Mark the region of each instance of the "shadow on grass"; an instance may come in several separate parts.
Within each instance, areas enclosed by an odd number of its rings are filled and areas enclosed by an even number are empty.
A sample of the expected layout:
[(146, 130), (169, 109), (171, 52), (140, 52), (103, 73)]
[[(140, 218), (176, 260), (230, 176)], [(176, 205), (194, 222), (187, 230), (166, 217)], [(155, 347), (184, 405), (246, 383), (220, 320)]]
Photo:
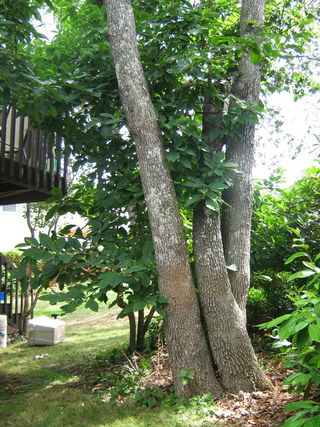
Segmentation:
[[(115, 407), (106, 402), (103, 392), (97, 393), (92, 392), (93, 383), (95, 379), (94, 373), (88, 375), (88, 364), (95, 359), (96, 354), (109, 349), (126, 345), (128, 341), (128, 327), (111, 327), (106, 326), (104, 317), (99, 325), (73, 325), (67, 328), (66, 340), (55, 346), (47, 346), (29, 347), (25, 341), (10, 346), (1, 352), (0, 393), (0, 407), (1, 425), (7, 427), (19, 425), (37, 427), (67, 427), (71, 426), (96, 427), (119, 427), (176, 426), (213, 425), (189, 421), (189, 417), (174, 407), (169, 409), (162, 407), (150, 409), (139, 407), (133, 404), (125, 407)], [(48, 356), (35, 360), (35, 355), (48, 354)]]
[(114, 427), (125, 427), (182, 426), (186, 427), (203, 426), (217, 426), (221, 424), (206, 420), (190, 409), (182, 406), (162, 406), (150, 409), (132, 404), (128, 406), (113, 406), (103, 401), (103, 396), (81, 388), (74, 388), (72, 382), (63, 384), (49, 384), (41, 386), (15, 394), (11, 398), (0, 401), (1, 418), (6, 420), (5, 427), (21, 425), (36, 427), (62, 427), (66, 426), (101, 427), (107, 426)]
[(93, 427), (110, 426), (119, 427), (128, 426), (132, 427), (139, 426), (182, 426), (195, 425), (184, 422), (173, 412), (169, 413), (165, 408), (161, 408), (150, 409), (134, 407), (127, 408), (115, 407), (103, 402), (101, 396), (93, 395), (83, 390), (75, 389), (61, 384), (59, 385), (47, 385), (46, 387), (34, 389), (24, 393), (15, 395), (9, 400), (0, 402), (1, 414), (1, 418), (6, 420), (5, 427), (20, 425), (38, 427), (87, 426)]

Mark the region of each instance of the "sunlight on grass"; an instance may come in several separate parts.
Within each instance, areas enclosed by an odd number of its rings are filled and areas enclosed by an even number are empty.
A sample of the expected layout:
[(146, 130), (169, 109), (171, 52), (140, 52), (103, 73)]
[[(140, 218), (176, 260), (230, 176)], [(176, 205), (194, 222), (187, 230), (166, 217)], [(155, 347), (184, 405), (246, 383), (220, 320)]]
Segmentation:
[[(97, 314), (82, 307), (74, 313), (61, 317), (66, 323), (66, 340), (54, 346), (39, 346), (29, 347), (26, 341), (18, 342), (1, 351), (0, 407), (1, 417), (7, 427), (20, 425), (34, 427), (63, 427), (67, 426), (100, 427), (109, 426), (113, 427), (178, 426), (213, 426), (218, 424), (208, 423), (194, 410), (183, 408), (157, 408), (149, 409), (132, 404), (129, 408), (116, 407), (105, 402), (102, 395), (93, 393), (81, 377), (81, 369), (94, 360), (97, 353), (113, 348), (128, 345), (128, 328), (126, 320), (116, 320), (117, 309), (108, 309), (104, 304)], [(35, 315), (48, 315), (59, 312), (56, 308), (41, 300)], [(47, 354), (47, 356), (36, 360), (35, 355)]]

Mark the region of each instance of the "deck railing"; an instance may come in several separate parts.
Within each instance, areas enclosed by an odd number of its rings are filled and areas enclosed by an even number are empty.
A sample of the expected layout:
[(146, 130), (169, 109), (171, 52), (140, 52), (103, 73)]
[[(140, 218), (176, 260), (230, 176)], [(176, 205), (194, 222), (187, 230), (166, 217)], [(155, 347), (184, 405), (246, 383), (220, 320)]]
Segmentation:
[(67, 157), (63, 139), (56, 134), (48, 134), (39, 129), (32, 127), (29, 119), (18, 114), (16, 107), (14, 106), (3, 105), (0, 114), (0, 131), (1, 135), (0, 146), (0, 180), (14, 185), (23, 186), (22, 188), (16, 188), (16, 191), (25, 192), (32, 190), (36, 191), (39, 190), (45, 193), (50, 193), (53, 187), (61, 188), (62, 192), (66, 193)]

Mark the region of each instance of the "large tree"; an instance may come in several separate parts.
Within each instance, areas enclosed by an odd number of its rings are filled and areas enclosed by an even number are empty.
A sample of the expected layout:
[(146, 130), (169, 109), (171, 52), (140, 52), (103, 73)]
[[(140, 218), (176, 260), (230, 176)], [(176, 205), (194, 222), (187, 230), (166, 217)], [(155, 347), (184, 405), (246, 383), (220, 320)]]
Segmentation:
[[(163, 140), (144, 74), (137, 46), (135, 24), (130, 0), (108, 0), (106, 4), (109, 21), (107, 32), (110, 41), (121, 98), (131, 132), (136, 144), (141, 178), (150, 221), (158, 268), (160, 293), (168, 299), (166, 314), (166, 338), (177, 392), (183, 396), (211, 390), (216, 396), (221, 393), (222, 388), (234, 392), (269, 388), (269, 383), (259, 367), (246, 330), (244, 311), (248, 285), (249, 269), (251, 206), (254, 124), (246, 120), (233, 139), (227, 141), (227, 154), (243, 168), (243, 177), (235, 185), (235, 190), (228, 194), (229, 211), (224, 224), (225, 234), (225, 249), (227, 257), (239, 265), (239, 270), (231, 280), (228, 276), (227, 263), (224, 255), (219, 212), (213, 212), (202, 200), (196, 205), (194, 216), (194, 252), (196, 271), (196, 283), (199, 289), (199, 302), (191, 271), (187, 246), (173, 183), (167, 165)], [(259, 98), (260, 78), (260, 66), (251, 62), (249, 54), (245, 53), (240, 60), (238, 76), (233, 85), (234, 98), (256, 104)], [(257, 39), (263, 23), (264, 1), (255, 2), (243, 0), (240, 35)], [(211, 141), (212, 117), (216, 112), (217, 103), (209, 80), (207, 92), (204, 97), (203, 116), (203, 138), (213, 159), (224, 143), (219, 140)], [(194, 379), (183, 386), (178, 374), (181, 369), (194, 371)], [(214, 363), (218, 369), (221, 385), (216, 378), (213, 369)], [(239, 244), (240, 252), (233, 249)], [(203, 155), (200, 164), (206, 160)]]
[[(105, 26), (104, 10), (100, 10), (98, 1), (88, 0), (81, 1), (55, 0), (53, 4), (60, 23), (59, 32), (51, 44), (38, 41), (16, 52), (14, 43), (5, 42), (9, 59), (11, 50), (31, 63), (27, 85), (21, 72), (17, 84), (1, 95), (6, 102), (16, 102), (21, 111), (31, 116), (44, 127), (62, 133), (77, 157), (77, 163), (91, 161), (94, 169), (90, 177), (99, 183), (96, 195), (102, 207), (118, 217), (117, 227), (104, 212), (94, 213), (92, 229), (101, 227), (101, 233), (92, 237), (94, 248), (103, 248), (98, 260), (109, 259), (111, 233), (115, 240), (127, 226), (119, 223), (125, 212), (133, 212), (138, 200), (139, 208), (135, 221), (145, 214), (139, 180), (140, 173), (149, 214), (158, 266), (160, 291), (168, 302), (166, 312), (166, 333), (177, 393), (183, 395), (211, 391), (217, 396), (224, 390), (250, 390), (269, 386), (259, 368), (245, 329), (245, 304), (249, 278), (251, 198), (251, 173), (253, 157), (254, 124), (258, 119), (261, 64), (264, 90), (276, 90), (294, 85), (298, 93), (306, 86), (307, 65), (296, 62), (295, 53), (303, 54), (307, 42), (312, 39), (313, 11), (307, 0), (286, 1), (270, 0), (266, 7), (266, 25), (262, 27), (264, 2), (239, 1), (205, 0), (192, 2), (177, 0), (156, 1), (140, 0), (133, 3), (137, 13), (137, 37), (130, 1), (106, 1), (109, 12), (109, 34), (122, 103), (127, 116), (127, 121), (121, 108), (109, 46), (100, 30)], [(178, 379), (181, 369), (193, 371), (194, 377), (186, 386)], [(292, 67), (274, 67), (275, 59), (281, 55)], [(123, 264), (117, 262), (117, 281), (124, 276)], [(181, 215), (189, 229), (186, 237)], [(65, 274), (61, 274), (61, 287), (66, 283)], [(99, 284), (103, 287), (108, 279), (101, 277)], [(132, 135), (122, 131), (128, 124)], [(104, 289), (97, 289), (92, 293), (99, 296)], [(148, 304), (142, 299), (137, 306)], [(7, 2), (9, 11), (13, 2)], [(135, 161), (138, 153), (139, 167)], [(140, 60), (136, 39), (139, 44)]]

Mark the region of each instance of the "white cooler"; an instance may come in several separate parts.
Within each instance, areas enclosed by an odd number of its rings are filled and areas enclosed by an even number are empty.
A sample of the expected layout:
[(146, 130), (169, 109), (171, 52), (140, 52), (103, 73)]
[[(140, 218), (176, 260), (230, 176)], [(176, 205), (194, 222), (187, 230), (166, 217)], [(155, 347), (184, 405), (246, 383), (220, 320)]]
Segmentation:
[(39, 317), (32, 319), (28, 321), (27, 336), (29, 346), (38, 345), (54, 345), (64, 340), (65, 336), (65, 322), (58, 319), (53, 319), (46, 316), (39, 316)]

